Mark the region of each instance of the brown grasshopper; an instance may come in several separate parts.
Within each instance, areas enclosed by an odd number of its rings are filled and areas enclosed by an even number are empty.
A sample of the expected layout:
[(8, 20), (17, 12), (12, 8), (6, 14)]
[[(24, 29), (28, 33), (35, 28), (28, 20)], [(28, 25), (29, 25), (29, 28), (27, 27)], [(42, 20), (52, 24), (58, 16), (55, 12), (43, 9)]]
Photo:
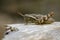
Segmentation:
[(18, 13), (24, 17), (24, 20), (26, 24), (30, 23), (41, 24), (49, 24), (54, 22), (54, 19), (52, 18), (54, 14), (53, 12), (50, 13), (47, 15), (35, 14), (27, 14), (23, 15), (22, 13)]

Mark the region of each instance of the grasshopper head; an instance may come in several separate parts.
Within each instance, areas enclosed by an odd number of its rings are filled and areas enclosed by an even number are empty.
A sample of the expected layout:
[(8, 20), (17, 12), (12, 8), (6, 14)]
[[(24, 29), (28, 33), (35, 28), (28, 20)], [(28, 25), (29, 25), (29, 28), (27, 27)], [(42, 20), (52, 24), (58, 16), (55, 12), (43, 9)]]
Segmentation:
[(54, 16), (54, 12), (53, 11), (47, 15), (49, 18)]

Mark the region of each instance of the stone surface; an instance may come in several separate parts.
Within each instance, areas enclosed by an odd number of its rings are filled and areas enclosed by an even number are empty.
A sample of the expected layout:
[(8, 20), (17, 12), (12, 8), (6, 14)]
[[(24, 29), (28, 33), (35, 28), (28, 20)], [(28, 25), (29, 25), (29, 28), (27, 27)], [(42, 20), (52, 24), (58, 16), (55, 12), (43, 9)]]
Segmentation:
[(34, 25), (30, 24), (27, 25), (23, 24), (8, 24), (8, 26), (10, 26), (15, 27), (19, 29), (19, 31), (13, 32), (12, 32), (4, 37), (3, 40), (60, 40), (60, 22), (55, 22), (51, 24), (40, 25), (36, 25), (32, 24)]

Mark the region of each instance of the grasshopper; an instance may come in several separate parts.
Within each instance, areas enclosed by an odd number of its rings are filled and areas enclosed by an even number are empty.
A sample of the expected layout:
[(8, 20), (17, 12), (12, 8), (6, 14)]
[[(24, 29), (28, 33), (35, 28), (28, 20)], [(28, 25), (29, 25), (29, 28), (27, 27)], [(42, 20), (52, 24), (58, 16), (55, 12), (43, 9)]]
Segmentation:
[(50, 13), (46, 15), (36, 14), (27, 14), (23, 15), (22, 13), (17, 13), (23, 16), (24, 18), (24, 20), (26, 24), (30, 23), (41, 24), (49, 24), (54, 22), (54, 19), (52, 18), (54, 14), (53, 12)]

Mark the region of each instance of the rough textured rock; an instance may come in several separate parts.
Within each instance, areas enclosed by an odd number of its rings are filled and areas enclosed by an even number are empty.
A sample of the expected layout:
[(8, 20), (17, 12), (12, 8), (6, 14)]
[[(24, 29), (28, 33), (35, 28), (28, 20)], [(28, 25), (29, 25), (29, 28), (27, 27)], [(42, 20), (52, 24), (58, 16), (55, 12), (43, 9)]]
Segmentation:
[(20, 30), (16, 32), (11, 32), (10, 34), (5, 36), (6, 37), (2, 39), (5, 40), (60, 40), (60, 22), (55, 22), (51, 24), (40, 25), (36, 25), (32, 24), (34, 25), (30, 24), (26, 25), (22, 24), (9, 24), (9, 26), (16, 27)]

